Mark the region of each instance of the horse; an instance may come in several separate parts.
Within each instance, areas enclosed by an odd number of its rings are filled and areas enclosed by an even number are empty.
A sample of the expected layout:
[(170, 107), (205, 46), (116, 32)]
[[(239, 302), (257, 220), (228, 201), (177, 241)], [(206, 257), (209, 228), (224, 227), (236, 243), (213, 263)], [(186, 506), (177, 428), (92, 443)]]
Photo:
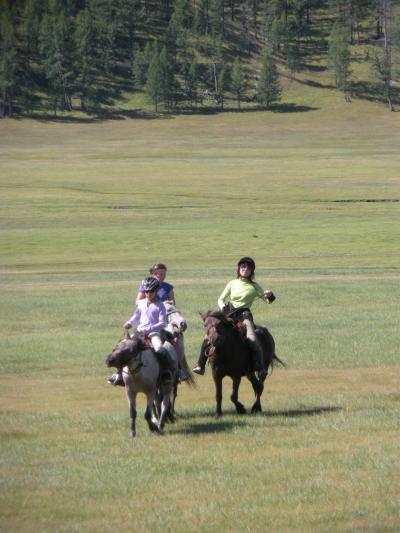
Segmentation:
[[(147, 404), (144, 416), (151, 432), (162, 433), (171, 405), (171, 398), (173, 394), (173, 383), (165, 383), (159, 379), (160, 371), (160, 366), (153, 349), (147, 346), (139, 336), (130, 336), (126, 333), (125, 338), (116, 345), (112, 352), (106, 359), (107, 367), (123, 368), (123, 378), (130, 411), (130, 418), (131, 422), (130, 433), (131, 438), (136, 436), (136, 397), (138, 393), (145, 393), (147, 400)], [(154, 415), (153, 406), (159, 394), (162, 398), (159, 419)], [(171, 353), (173, 346), (166, 341), (163, 346)]]
[[(265, 377), (260, 379), (252, 367), (250, 348), (244, 335), (235, 324), (233, 320), (220, 311), (208, 311), (207, 315), (201, 315), (206, 332), (206, 341), (208, 345), (206, 352), (212, 369), (212, 374), (216, 390), (216, 417), (222, 416), (222, 379), (228, 375), (233, 381), (232, 391), (230, 399), (234, 403), (237, 413), (246, 414), (245, 406), (238, 400), (238, 394), (241, 378), (245, 375), (252, 385), (256, 397), (251, 409), (252, 414), (261, 412), (261, 396), (263, 392)], [(263, 351), (265, 369), (273, 368), (275, 361), (285, 366), (284, 362), (279, 359), (275, 353), (275, 341), (266, 327), (256, 326), (255, 330)]]
[(167, 300), (163, 302), (166, 310), (168, 324), (165, 329), (172, 335), (171, 341), (176, 351), (179, 364), (182, 370), (184, 370), (188, 376), (187, 383), (191, 386), (195, 386), (195, 381), (192, 373), (187, 361), (185, 353), (183, 333), (187, 328), (187, 323), (186, 321), (172, 300)]
[[(186, 321), (172, 300), (167, 300), (163, 302), (166, 310), (168, 326), (164, 329), (169, 335), (170, 339), (169, 339), (175, 350), (179, 366), (186, 374), (188, 376), (185, 383), (192, 387), (196, 386), (195, 380), (192, 372), (187, 362), (185, 353), (183, 333), (187, 328), (187, 323)], [(174, 382), (174, 387), (172, 396), (170, 409), (168, 410), (167, 417), (168, 421), (174, 422), (176, 418), (175, 407), (175, 403), (177, 395), (179, 379)], [(158, 408), (156, 412), (160, 412)]]

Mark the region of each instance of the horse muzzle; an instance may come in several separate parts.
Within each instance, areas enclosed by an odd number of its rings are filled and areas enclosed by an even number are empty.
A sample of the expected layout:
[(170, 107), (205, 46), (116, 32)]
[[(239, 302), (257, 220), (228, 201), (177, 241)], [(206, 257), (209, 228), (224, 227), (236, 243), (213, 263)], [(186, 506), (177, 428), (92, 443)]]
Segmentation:
[(113, 354), (109, 354), (111, 355), (108, 355), (105, 361), (106, 364), (108, 368), (115, 366), (114, 361)]

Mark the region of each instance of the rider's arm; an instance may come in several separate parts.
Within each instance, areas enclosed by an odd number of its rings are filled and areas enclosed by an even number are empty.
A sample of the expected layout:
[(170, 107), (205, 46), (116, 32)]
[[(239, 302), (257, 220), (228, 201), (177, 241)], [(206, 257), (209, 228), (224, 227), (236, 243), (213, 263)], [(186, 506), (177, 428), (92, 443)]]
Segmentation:
[(138, 293), (136, 298), (136, 302), (137, 302), (145, 298), (145, 294), (143, 290), (142, 291), (143, 280), (139, 287)]
[(261, 286), (256, 283), (254, 283), (254, 285), (256, 289), (258, 297), (262, 299), (266, 302), (268, 303), (272, 303), (273, 302), (275, 298), (271, 290), (267, 289), (262, 289)]
[(230, 294), (231, 290), (231, 282), (229, 282), (221, 294), (218, 300), (218, 305), (221, 310), (229, 299)]
[(127, 329), (128, 329), (133, 326), (139, 324), (140, 320), (141, 314), (140, 308), (136, 307), (135, 311), (131, 318), (125, 323), (123, 327)]
[(176, 304), (175, 300), (174, 291), (172, 288), (168, 295), (167, 300), (171, 301), (175, 304), (174, 305)]

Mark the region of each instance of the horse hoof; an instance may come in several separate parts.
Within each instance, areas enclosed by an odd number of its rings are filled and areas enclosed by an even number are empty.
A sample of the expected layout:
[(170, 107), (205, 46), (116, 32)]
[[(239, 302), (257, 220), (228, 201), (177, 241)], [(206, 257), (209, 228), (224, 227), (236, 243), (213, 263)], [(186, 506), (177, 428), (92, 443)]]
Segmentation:
[(222, 416), (222, 412), (216, 412), (215, 414), (215, 418), (221, 418)]
[(246, 408), (241, 404), (237, 404), (236, 406), (236, 410), (238, 414), (246, 414)]
[(251, 414), (257, 414), (262, 412), (262, 409), (260, 404), (257, 404), (253, 405), (253, 406), (251, 410)]
[(133, 437), (132, 438), (136, 436), (136, 431), (131, 430), (129, 433), (129, 437)]

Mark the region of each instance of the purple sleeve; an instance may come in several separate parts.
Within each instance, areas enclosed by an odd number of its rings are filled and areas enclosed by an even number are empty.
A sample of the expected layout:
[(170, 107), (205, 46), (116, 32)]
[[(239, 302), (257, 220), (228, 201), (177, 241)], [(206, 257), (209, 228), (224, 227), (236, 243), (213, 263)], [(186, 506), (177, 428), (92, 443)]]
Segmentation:
[(138, 307), (136, 307), (135, 311), (131, 318), (127, 322), (133, 326), (138, 324), (140, 320), (141, 313)]

